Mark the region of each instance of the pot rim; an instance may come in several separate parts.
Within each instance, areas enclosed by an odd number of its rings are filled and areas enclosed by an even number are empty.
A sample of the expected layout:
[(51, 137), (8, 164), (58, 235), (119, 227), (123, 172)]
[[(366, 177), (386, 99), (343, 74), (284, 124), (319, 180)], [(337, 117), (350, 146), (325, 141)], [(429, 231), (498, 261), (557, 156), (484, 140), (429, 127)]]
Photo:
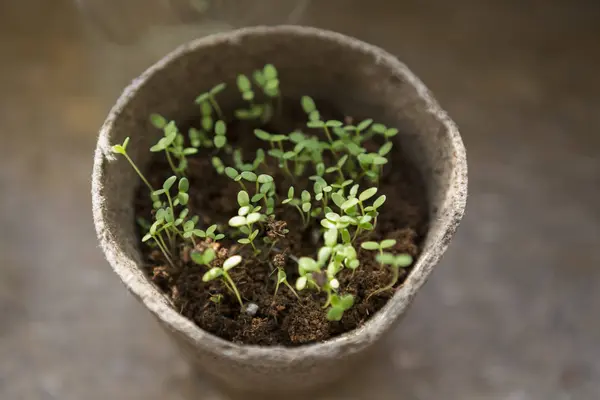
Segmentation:
[[(355, 353), (382, 335), (406, 308), (417, 291), (425, 282), (431, 270), (445, 251), (464, 214), (467, 190), (467, 169), (466, 152), (458, 128), (442, 109), (422, 81), (411, 72), (408, 67), (391, 54), (378, 47), (337, 32), (310, 27), (294, 25), (273, 26), (256, 26), (218, 33), (197, 39), (179, 46), (147, 69), (126, 87), (110, 111), (101, 129), (95, 154), (92, 182), (93, 216), (98, 237), (108, 262), (131, 292), (157, 317), (172, 330), (180, 332), (192, 345), (212, 349), (226, 357), (291, 362), (308, 358), (331, 357), (333, 353)], [(370, 54), (377, 63), (387, 64), (412, 85), (427, 106), (427, 111), (445, 126), (450, 137), (454, 160), (447, 192), (439, 208), (447, 210), (439, 220), (440, 224), (433, 237), (429, 248), (419, 256), (409, 277), (382, 309), (359, 328), (323, 342), (303, 345), (296, 347), (245, 345), (235, 344), (203, 330), (170, 306), (162, 293), (143, 276), (131, 272), (132, 267), (140, 269), (107, 234), (104, 221), (105, 217), (103, 182), (105, 176), (102, 167), (110, 147), (108, 137), (115, 121), (128, 102), (149, 79), (182, 56), (205, 47), (235, 41), (245, 36), (259, 34), (275, 34), (279, 33), (292, 34), (300, 36), (319, 36), (327, 40), (336, 41), (344, 46)]]

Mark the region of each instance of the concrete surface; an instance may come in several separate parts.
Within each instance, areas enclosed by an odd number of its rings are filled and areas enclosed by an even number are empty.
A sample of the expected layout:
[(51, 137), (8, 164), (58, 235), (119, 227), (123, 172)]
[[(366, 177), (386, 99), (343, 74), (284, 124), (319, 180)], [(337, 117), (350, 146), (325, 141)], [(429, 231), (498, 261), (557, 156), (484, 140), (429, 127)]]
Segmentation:
[[(301, 22), (346, 32), (397, 53), (426, 83), (461, 127), (469, 155), (471, 190), (466, 219), (443, 262), (396, 333), (378, 367), (358, 379), (354, 387), (339, 390), (337, 399), (502, 400), (592, 400), (600, 398), (600, 248), (600, 156), (600, 83), (599, 4), (593, 1), (453, 1), (327, 0), (311, 6)], [(167, 42), (118, 48), (92, 35), (68, 0), (17, 0), (0, 2), (0, 252), (2, 259), (0, 288), (0, 400), (222, 399), (193, 375), (149, 314), (126, 292), (97, 249), (90, 208), (90, 172), (96, 131), (123, 84), (144, 68)], [(188, 28), (181, 32), (174, 28), (160, 37), (180, 38), (195, 34)]]

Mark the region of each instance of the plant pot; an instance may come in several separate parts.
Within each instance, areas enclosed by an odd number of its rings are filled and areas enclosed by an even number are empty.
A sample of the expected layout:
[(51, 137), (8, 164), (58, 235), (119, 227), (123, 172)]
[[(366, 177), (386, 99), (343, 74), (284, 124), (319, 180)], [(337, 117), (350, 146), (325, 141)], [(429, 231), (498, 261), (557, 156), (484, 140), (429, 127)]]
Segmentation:
[[(156, 317), (198, 369), (226, 387), (238, 390), (270, 392), (297, 392), (341, 378), (348, 371), (359, 372), (362, 359), (396, 324), (443, 254), (464, 213), (467, 189), (467, 171), (465, 151), (457, 128), (417, 77), (393, 56), (379, 48), (337, 33), (307, 27), (279, 26), (248, 28), (204, 38), (180, 47), (147, 70), (126, 89), (112, 109), (101, 130), (96, 151), (92, 185), (94, 220), (101, 246), (111, 266), (128, 288)], [(149, 280), (143, 271), (138, 239), (135, 233), (133, 198), (139, 179), (125, 160), (112, 154), (110, 146), (131, 136), (130, 155), (143, 170), (152, 154), (148, 150), (161, 133), (149, 125), (148, 116), (155, 111), (181, 121), (198, 114), (194, 101), (196, 96), (218, 82), (233, 82), (238, 72), (256, 69), (266, 63), (274, 63), (285, 80), (285, 94), (298, 98), (304, 94), (327, 100), (346, 112), (367, 115), (389, 126), (397, 127), (401, 133), (396, 137), (422, 175), (427, 187), (431, 223), (419, 257), (406, 280), (386, 306), (359, 329), (325, 342), (293, 348), (244, 346), (225, 341), (202, 330), (171, 307), (169, 301)], [(234, 101), (233, 93), (220, 99), (224, 104)]]

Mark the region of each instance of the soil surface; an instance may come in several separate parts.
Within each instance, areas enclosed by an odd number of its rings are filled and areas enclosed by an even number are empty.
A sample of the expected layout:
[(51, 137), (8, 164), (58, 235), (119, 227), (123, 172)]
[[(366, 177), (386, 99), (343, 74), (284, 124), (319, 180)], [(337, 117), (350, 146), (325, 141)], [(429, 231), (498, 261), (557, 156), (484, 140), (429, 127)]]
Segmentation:
[[(176, 269), (169, 267), (161, 253), (155, 248), (142, 244), (148, 275), (157, 286), (168, 295), (176, 309), (203, 329), (227, 340), (242, 344), (296, 346), (325, 340), (357, 328), (383, 307), (395, 291), (390, 290), (370, 295), (390, 282), (392, 274), (389, 268), (380, 266), (375, 260), (375, 252), (361, 249), (360, 243), (367, 240), (397, 239), (396, 245), (387, 251), (394, 253), (407, 253), (417, 259), (428, 224), (426, 194), (421, 177), (403, 155), (402, 149), (395, 145), (383, 170), (378, 193), (387, 195), (387, 201), (380, 210), (376, 229), (368, 234), (360, 236), (355, 243), (361, 265), (353, 272), (347, 268), (337, 275), (342, 294), (351, 293), (355, 299), (354, 306), (344, 314), (339, 322), (328, 321), (323, 306), (327, 297), (322, 293), (306, 289), (298, 293), (299, 299), (283, 284), (274, 297), (277, 275), (272, 266), (278, 265), (285, 269), (289, 282), (293, 286), (298, 276), (296, 259), (305, 256), (314, 258), (322, 242), (317, 219), (305, 230), (297, 210), (289, 206), (278, 205), (275, 214), (278, 219), (265, 226), (266, 234), (279, 237), (275, 251), (254, 257), (249, 249), (227, 239), (214, 243), (207, 241), (197, 244), (197, 251), (212, 246), (217, 252), (217, 264), (233, 254), (241, 254), (245, 262), (229, 271), (246, 305), (253, 303), (258, 307), (254, 316), (244, 312), (235, 298), (219, 280), (203, 283), (202, 278), (207, 269), (190, 261), (191, 246), (180, 243), (176, 258)], [(189, 214), (200, 216), (199, 228), (205, 228), (214, 223), (227, 230), (227, 221), (237, 214), (238, 205), (236, 199), (240, 186), (224, 175), (219, 175), (211, 164), (211, 157), (217, 153), (214, 149), (204, 149), (190, 158), (186, 175), (190, 182)], [(254, 137), (253, 130), (258, 127), (272, 133), (287, 133), (300, 128), (307, 134), (306, 117), (299, 106), (292, 106), (286, 101), (281, 115), (265, 127), (235, 120), (228, 121), (227, 137), (233, 148), (241, 148), (246, 162), (252, 162), (257, 148), (265, 148), (265, 143)], [(164, 180), (173, 174), (163, 154), (158, 153), (145, 174), (154, 187), (161, 187)], [(136, 216), (150, 220), (153, 213), (151, 202), (146, 188), (141, 186), (136, 199)], [(291, 182), (274, 163), (269, 163), (269, 170), (260, 171), (274, 176), (280, 198), (285, 198)], [(313, 183), (304, 178), (294, 184), (297, 197), (303, 188), (302, 180), (307, 187)], [(396, 288), (402, 283), (412, 267), (401, 269)], [(220, 156), (226, 165), (233, 166), (232, 158), (221, 151)], [(351, 118), (332, 112), (326, 116), (347, 121)], [(185, 127), (200, 127), (199, 121), (189, 121)], [(363, 146), (377, 149), (380, 144), (367, 142)], [(372, 185), (361, 181), (361, 191)], [(283, 235), (283, 227), (290, 231)]]

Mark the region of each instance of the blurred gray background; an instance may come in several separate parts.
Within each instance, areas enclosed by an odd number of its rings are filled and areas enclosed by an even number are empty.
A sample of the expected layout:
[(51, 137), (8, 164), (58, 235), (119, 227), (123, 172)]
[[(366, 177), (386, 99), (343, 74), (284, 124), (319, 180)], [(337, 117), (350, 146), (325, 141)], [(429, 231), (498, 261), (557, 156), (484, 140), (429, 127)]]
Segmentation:
[[(445, 258), (394, 335), (379, 365), (329, 399), (510, 400), (594, 400), (600, 398), (600, 156), (600, 5), (599, 1), (471, 0), (444, 1), (312, 0), (306, 9), (297, 11), (284, 0), (280, 9), (259, 7), (224, 6), (206, 17), (184, 10), (178, 13), (160, 3), (122, 1), (120, 7), (80, 8), (72, 0), (1, 0), (0, 5), (0, 280), (0, 400), (222, 399), (191, 372), (151, 316), (127, 292), (98, 250), (91, 217), (90, 176), (97, 129), (125, 84), (178, 43), (210, 32), (246, 24), (296, 22), (340, 31), (381, 46), (397, 55), (427, 84), (461, 128), (470, 163), (470, 193), (466, 217)], [(172, 25), (184, 17), (189, 25)]]

